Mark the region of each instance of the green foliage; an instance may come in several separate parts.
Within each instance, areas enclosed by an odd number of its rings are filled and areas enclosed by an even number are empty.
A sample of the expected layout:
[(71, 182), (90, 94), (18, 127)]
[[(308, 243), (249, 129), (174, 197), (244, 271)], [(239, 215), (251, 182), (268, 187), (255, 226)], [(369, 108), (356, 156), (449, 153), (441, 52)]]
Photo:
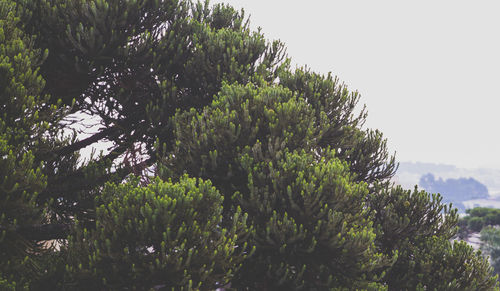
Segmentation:
[[(37, 36), (36, 45), (50, 52), (39, 68), (47, 83), (42, 93), (51, 93), (50, 105), (60, 100), (62, 105), (69, 106), (72, 113), (91, 115), (100, 125), (99, 130), (88, 138), (67, 146), (61, 146), (45, 159), (51, 164), (66, 159), (64, 167), (57, 165), (51, 173), (62, 169), (63, 173), (56, 173), (49, 179), (46, 190), (39, 195), (40, 199), (57, 201), (58, 206), (51, 209), (54, 219), (70, 220), (76, 212), (81, 215), (92, 212), (94, 190), (108, 181), (118, 182), (131, 173), (141, 175), (143, 170), (153, 165), (164, 150), (172, 148), (173, 139), (170, 118), (179, 110), (199, 109), (210, 103), (224, 81), (246, 83), (253, 82), (256, 75), (270, 82), (274, 81), (287, 62), (283, 62), (283, 45), (277, 41), (270, 43), (266, 41), (261, 33), (251, 31), (244, 13), (226, 5), (217, 5), (210, 9), (208, 2), (194, 4), (189, 1), (163, 0), (115, 1), (44, 0), (36, 1), (19, 1), (25, 9), (23, 16), (26, 31)], [(70, 158), (72, 154), (87, 146), (105, 140), (111, 143), (108, 154), (97, 156), (87, 163), (76, 163)], [(166, 145), (166, 149), (158, 145)]]
[(250, 233), (246, 225), (247, 215), (243, 215), (241, 211), (235, 211), (230, 229), (220, 227), (222, 211), (222, 198), (215, 188), (208, 182), (183, 177), (178, 183), (164, 182), (156, 180), (146, 187), (137, 187), (137, 182), (132, 181), (121, 185), (107, 184), (101, 195), (97, 196), (95, 229), (87, 229), (82, 223), (77, 223), (66, 250), (69, 254), (67, 270), (69, 278), (67, 288), (82, 290), (111, 289), (115, 290), (132, 288), (146, 290), (156, 286), (171, 288), (178, 290), (213, 290), (228, 283), (252, 248), (243, 239)]
[(480, 248), (487, 253), (489, 256), (496, 273), (500, 273), (500, 232), (497, 227), (488, 226), (481, 230), (481, 240), (483, 244)]
[[(245, 264), (235, 284), (239, 288), (274, 290), (278, 288), (288, 289), (318, 290), (338, 286), (351, 286), (366, 287), (367, 283), (377, 278), (370, 276), (371, 271), (388, 264), (387, 260), (374, 249), (374, 237), (369, 212), (362, 203), (368, 192), (367, 185), (355, 183), (355, 175), (350, 174), (348, 167), (335, 157), (334, 153), (317, 142), (332, 128), (331, 122), (320, 106), (313, 107), (305, 99), (286, 88), (262, 84), (260, 87), (235, 85), (223, 87), (219, 95), (210, 106), (199, 113), (195, 110), (177, 114), (174, 120), (177, 141), (173, 153), (167, 160), (168, 170), (164, 175), (180, 175), (185, 172), (194, 175), (211, 179), (224, 195), (227, 209), (234, 209), (237, 205), (250, 214), (250, 220), (256, 228), (255, 242), (257, 246), (256, 254)], [(321, 152), (321, 156), (313, 155), (315, 151)], [(331, 81), (330, 86), (337, 85)]]
[[(0, 286), (1, 290), (11, 291), (15, 291), (16, 289), (16, 283), (14, 282), (9, 282), (8, 280), (1, 278), (0, 279)], [(22, 290), (24, 288), (17, 288)]]
[(285, 153), (281, 158), (271, 162), (255, 162), (253, 157), (246, 155), (241, 158), (248, 175), (248, 187), (238, 194), (241, 205), (250, 213), (257, 232), (255, 238), (257, 249), (256, 254), (244, 266), (235, 285), (242, 288), (273, 290), (321, 290), (341, 287), (366, 288), (378, 280), (373, 271), (389, 265), (389, 261), (376, 249), (374, 242), (375, 237), (368, 210), (362, 202), (368, 191), (364, 183), (355, 183), (345, 164), (341, 163), (332, 152), (328, 152), (320, 159), (302, 152)]
[[(497, 284), (496, 277), (491, 276), (491, 268), (487, 260), (482, 256), (481, 252), (474, 251), (472, 247), (465, 242), (460, 242), (456, 241), (452, 243), (448, 240), (433, 236), (423, 242), (419, 249), (414, 254), (414, 259), (415, 264), (412, 264), (412, 274), (416, 276), (413, 278), (407, 278), (411, 281), (401, 286), (408, 286), (405, 288), (394, 288), (394, 290), (402, 290), (416, 285), (418, 290), (493, 290)], [(393, 284), (391, 288), (396, 287)]]
[[(448, 242), (456, 234), (457, 212), (442, 205), (440, 196), (390, 186), (389, 181), (396, 169), (395, 157), (389, 154), (382, 133), (362, 128), (367, 111), (355, 111), (360, 98), (329, 74), (325, 76), (302, 69), (291, 70), (281, 42), (267, 42), (260, 31), (252, 32), (245, 14), (228, 6), (172, 0), (24, 0), (20, 1), (0, 0), (0, 260), (0, 285), (2, 289), (57, 290), (175, 289), (184, 290), (211, 290), (221, 287), (243, 290), (418, 290), (498, 290), (487, 261), (465, 244)], [(108, 140), (109, 151), (79, 161), (79, 150)], [(79, 129), (90, 125), (78, 118), (91, 115), (98, 125), (84, 137), (78, 136)], [(57, 247), (47, 247), (47, 240), (55, 240)]]
[(466, 211), (467, 215), (461, 218), (459, 222), (460, 230), (459, 235), (462, 239), (468, 236), (470, 232), (481, 232), (482, 229), (488, 226), (493, 226), (500, 225), (500, 209), (489, 208), (481, 207), (474, 207), (476, 208), (467, 209)]
[(348, 162), (352, 171), (356, 176), (356, 181), (363, 181), (371, 184), (378, 181), (383, 181), (393, 176), (396, 170), (395, 157), (389, 155), (387, 148), (386, 141), (378, 130), (362, 130), (361, 127), (364, 123), (367, 115), (364, 107), (357, 116), (354, 112), (360, 97), (357, 92), (351, 92), (336, 78), (332, 78), (331, 74), (324, 76), (299, 69), (294, 72), (284, 71), (280, 74), (280, 84), (296, 93), (309, 103), (315, 112), (316, 120), (327, 120), (328, 124), (323, 127), (323, 132), (319, 139), (314, 141), (323, 148), (330, 147), (336, 150), (336, 154), (340, 159)]
[(489, 290), (496, 285), (495, 279), (490, 276), (491, 270), (487, 261), (481, 254), (473, 251), (472, 247), (464, 243), (449, 243), (458, 230), (455, 226), (458, 219), (457, 210), (441, 204), (442, 197), (438, 194), (431, 195), (423, 191), (413, 190), (404, 190), (400, 187), (386, 189), (385, 187), (368, 198), (370, 206), (376, 210), (375, 219), (375, 225), (378, 226), (377, 245), (386, 253), (398, 252), (397, 260), (388, 270), (384, 279), (390, 290), (404, 290), (413, 289), (417, 286), (423, 290)]
[(481, 239), (482, 243), (481, 248), (490, 258), (491, 264), (494, 269), (496, 274), (500, 274), (500, 230), (496, 227), (488, 226), (481, 229)]
[(44, 85), (44, 81), (38, 72), (37, 66), (41, 58), (40, 50), (34, 49), (32, 39), (20, 29), (21, 25), (18, 10), (15, 2), (7, 1), (0, 1), (0, 262), (0, 275), (2, 288), (22, 290), (30, 276), (35, 276), (39, 271), (36, 262), (36, 256), (27, 256), (27, 252), (41, 252), (40, 244), (27, 239), (18, 232), (27, 226), (44, 222), (43, 207), (37, 204), (37, 194), (45, 188), (46, 178), (42, 172), (42, 167), (36, 159), (36, 155), (43, 150), (43, 136), (48, 133), (49, 118), (52, 110), (46, 110), (43, 105), (46, 100), (39, 95)]
[(470, 217), (472, 218), (468, 219), (468, 226), (471, 231), (476, 232), (480, 232), (482, 229), (484, 225), (485, 221), (483, 218), (479, 217)]

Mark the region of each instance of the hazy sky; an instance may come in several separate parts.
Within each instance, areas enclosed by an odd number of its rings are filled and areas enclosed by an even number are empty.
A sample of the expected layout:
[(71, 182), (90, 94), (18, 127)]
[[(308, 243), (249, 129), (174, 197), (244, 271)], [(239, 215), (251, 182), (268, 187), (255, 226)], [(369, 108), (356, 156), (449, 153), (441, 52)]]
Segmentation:
[(500, 1), (423, 0), (419, 1), (355, 0), (312, 0), (306, 1), (264, 0), (218, 0), (211, 3), (224, 2), (245, 10), (250, 16), (252, 27), (261, 27), (267, 39), (280, 39), (286, 44), (289, 57), (298, 65), (307, 65), (315, 71), (325, 73), (330, 71), (348, 85), (349, 89), (360, 91), (361, 102), (367, 105), (369, 115), (366, 126), (380, 129), (388, 140), (391, 151), (396, 151), (398, 161), (415, 161), (453, 164), (462, 167), (481, 167), (500, 168), (500, 16)]

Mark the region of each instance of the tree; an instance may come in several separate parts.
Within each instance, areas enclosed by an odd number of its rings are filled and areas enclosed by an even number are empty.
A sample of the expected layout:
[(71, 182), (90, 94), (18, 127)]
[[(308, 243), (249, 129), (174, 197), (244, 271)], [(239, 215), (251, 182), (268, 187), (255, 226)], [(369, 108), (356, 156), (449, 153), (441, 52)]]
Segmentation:
[(416, 188), (412, 191), (405, 190), (400, 187), (390, 188), (383, 186), (381, 190), (368, 197), (371, 207), (376, 211), (374, 220), (378, 231), (377, 235), (379, 248), (385, 253), (398, 252), (398, 257), (394, 264), (388, 269), (384, 279), (390, 290), (406, 290), (410, 289), (427, 290), (489, 290), (496, 285), (495, 278), (491, 276), (491, 268), (486, 260), (478, 253), (473, 251), (472, 247), (463, 242), (450, 242), (457, 232), (456, 224), (458, 219), (457, 209), (453, 209), (448, 205), (441, 204), (442, 197), (438, 194), (429, 194)]
[(480, 232), (486, 227), (491, 226), (495, 226), (500, 225), (500, 211), (499, 209), (480, 207), (474, 207), (476, 208), (467, 209), (466, 211), (467, 215), (461, 218), (458, 224), (460, 228), (459, 233), (460, 238), (464, 239), (468, 236), (470, 232)]
[(481, 248), (490, 258), (491, 264), (494, 269), (496, 274), (500, 274), (500, 230), (496, 227), (488, 226), (481, 229), (481, 239), (482, 243)]
[[(41, 273), (39, 258), (45, 251), (44, 240), (58, 233), (53, 231), (48, 237), (44, 236), (49, 229), (42, 225), (47, 222), (47, 211), (50, 201), (38, 202), (38, 196), (46, 186), (47, 176), (43, 173), (46, 166), (39, 159), (56, 146), (64, 146), (67, 142), (58, 138), (59, 127), (58, 123), (63, 113), (58, 107), (59, 100), (50, 105), (47, 96), (41, 93), (45, 83), (39, 72), (38, 65), (46, 58), (47, 52), (35, 47), (33, 37), (22, 30), (23, 25), (20, 21), (21, 10), (12, 1), (0, 1), (0, 8), (0, 207), (0, 258), (2, 262), (0, 269), (0, 286), (4, 289), (15, 289), (27, 286), (29, 278)], [(54, 162), (62, 168), (67, 160), (75, 159), (73, 154)], [(35, 229), (40, 233), (39, 239), (33, 239), (32, 233)], [(30, 255), (26, 256), (27, 251)]]
[[(2, 270), (0, 283), (9, 288), (39, 290), (56, 289), (162, 289), (211, 290), (222, 286), (239, 290), (412, 289), (496, 289), (496, 283), (486, 259), (466, 245), (448, 243), (455, 233), (456, 213), (443, 206), (438, 196), (394, 188), (388, 183), (396, 168), (395, 157), (389, 154), (382, 133), (362, 128), (367, 111), (355, 113), (360, 97), (330, 75), (320, 75), (305, 69), (291, 70), (281, 42), (267, 42), (261, 33), (251, 31), (243, 12), (226, 5), (170, 0), (151, 1), (2, 0), (2, 23), (13, 48), (21, 50), (19, 43), (29, 44), (24, 53), (33, 61), (16, 68), (19, 51), (1, 50), (2, 74), (10, 74), (12, 89), (0, 91), (3, 109), (0, 131), (1, 158), (10, 186), (0, 189), (3, 258), (9, 261)], [(81, 149), (104, 141), (111, 143), (110, 150), (82, 161), (77, 154)], [(81, 118), (88, 115), (98, 122), (86, 139), (67, 132), (90, 125)], [(37, 83), (13, 84), (31, 75)], [(57, 245), (40, 247), (48, 240), (57, 240)], [(16, 272), (27, 265), (32, 262), (30, 272)], [(444, 286), (439, 273), (451, 283)], [(23, 212), (11, 210), (14, 202)], [(402, 271), (410, 280), (399, 280)]]
[(106, 185), (96, 204), (95, 228), (87, 229), (81, 225), (77, 225), (75, 233), (69, 239), (69, 243), (63, 251), (68, 252), (69, 265), (66, 280), (73, 289), (92, 290), (107, 289), (141, 289), (148, 290), (154, 287), (169, 287), (178, 290), (211, 289), (215, 286), (223, 287), (230, 282), (231, 276), (251, 250), (243, 238), (250, 232), (245, 223), (247, 217), (238, 210), (234, 213), (232, 223), (229, 229), (220, 227), (222, 211), (222, 198), (215, 188), (208, 182), (182, 177), (178, 183), (164, 182), (156, 180), (146, 187), (138, 187), (138, 181), (133, 181), (120, 185)]
[(307, 74), (310, 81), (321, 81), (329, 85), (332, 94), (321, 96), (329, 99), (324, 106), (310, 106), (317, 100), (306, 101), (306, 96), (293, 93), (290, 89), (279, 86), (225, 85), (212, 104), (199, 113), (195, 110), (178, 114), (174, 117), (176, 144), (172, 154), (165, 160), (169, 171), (165, 176), (187, 173), (194, 176), (209, 177), (216, 187), (226, 194), (225, 207), (229, 219), (234, 208), (239, 206), (250, 215), (250, 219), (257, 230), (254, 240), (257, 247), (255, 256), (245, 264), (235, 283), (239, 289), (247, 288), (264, 290), (289, 289), (319, 290), (336, 286), (357, 286), (365, 289), (374, 278), (369, 275), (372, 271), (388, 264), (388, 260), (376, 251), (370, 215), (363, 202), (368, 193), (367, 183), (359, 183), (323, 140), (337, 125), (323, 115), (326, 110), (336, 110), (352, 97), (342, 90), (334, 90), (337, 82), (328, 78), (322, 80), (314, 74)]

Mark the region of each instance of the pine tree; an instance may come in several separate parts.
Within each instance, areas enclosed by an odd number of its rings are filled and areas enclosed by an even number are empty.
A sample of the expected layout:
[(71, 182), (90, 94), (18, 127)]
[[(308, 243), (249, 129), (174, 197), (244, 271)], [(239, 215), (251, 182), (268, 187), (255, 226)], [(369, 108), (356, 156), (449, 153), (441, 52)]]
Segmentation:
[[(223, 81), (247, 83), (257, 74), (270, 81), (274, 80), (283, 56), (283, 46), (278, 42), (268, 43), (261, 34), (251, 31), (243, 13), (224, 5), (218, 5), (211, 9), (205, 4), (171, 0), (159, 1), (148, 0), (134, 1), (23, 1), (29, 12), (25, 17), (26, 31), (38, 36), (35, 41), (37, 45), (49, 51), (49, 55), (39, 69), (46, 81), (43, 93), (50, 94), (52, 103), (57, 98), (75, 114), (69, 116), (65, 123), (70, 123), (75, 117), (84, 114), (98, 120), (98, 130), (88, 137), (54, 151), (46, 160), (54, 161), (69, 156), (83, 148), (101, 141), (107, 141), (111, 143), (108, 153), (97, 157), (82, 166), (77, 165), (62, 174), (49, 176), (47, 188), (39, 196), (40, 200), (53, 200), (60, 204), (52, 209), (55, 217), (64, 222), (76, 212), (83, 214), (93, 207), (93, 190), (107, 181), (119, 182), (131, 173), (140, 174), (145, 169), (154, 165), (165, 144), (167, 149), (171, 148), (173, 140), (170, 119), (176, 111), (202, 107), (211, 102), (213, 95), (219, 91)], [(114, 164), (117, 171), (112, 170)]]
[[(39, 290), (131, 289), (210, 290), (220, 287), (242, 290), (344, 290), (353, 289), (490, 290), (498, 288), (486, 259), (465, 244), (449, 242), (456, 232), (457, 212), (442, 204), (439, 196), (392, 187), (389, 181), (396, 169), (395, 157), (389, 154), (382, 132), (363, 129), (367, 110), (356, 111), (360, 97), (330, 75), (320, 75), (303, 68), (292, 70), (280, 41), (268, 42), (260, 31), (251, 31), (244, 13), (226, 5), (170, 0), (24, 0), (20, 1), (0, 0), (0, 165), (1, 255), (0, 280), (3, 288)], [(110, 150), (82, 160), (78, 151), (107, 140)], [(79, 120), (90, 116), (97, 125), (87, 138), (78, 137), (75, 126), (85, 127), (89, 122)], [(54, 247), (47, 247), (46, 240), (56, 240)]]
[[(44, 165), (40, 161), (41, 157), (55, 145), (65, 144), (57, 136), (60, 113), (56, 104), (48, 104), (48, 97), (41, 93), (44, 86), (44, 81), (39, 73), (38, 66), (46, 56), (47, 52), (34, 48), (34, 37), (23, 32), (20, 17), (23, 12), (14, 1), (0, 1), (0, 259), (2, 263), (0, 267), (0, 285), (2, 289), (20, 290), (28, 286), (30, 278), (37, 278), (43, 270), (40, 266), (40, 258), (46, 250), (44, 233), (48, 230), (43, 225), (47, 220), (47, 203), (37, 203), (38, 194), (44, 190), (47, 180), (43, 173)], [(37, 230), (41, 235), (38, 239), (32, 240), (32, 230)]]
[[(195, 110), (178, 114), (174, 117), (176, 145), (170, 157), (166, 159), (167, 168), (175, 173), (165, 173), (166, 176), (184, 173), (210, 179), (225, 195), (226, 218), (231, 218), (233, 208), (240, 206), (247, 212), (256, 230), (254, 240), (257, 247), (255, 256), (246, 261), (235, 285), (239, 288), (267, 290), (285, 289), (321, 290), (338, 286), (365, 288), (377, 278), (370, 273), (389, 264), (390, 258), (385, 257), (375, 249), (373, 227), (370, 221), (370, 214), (363, 201), (368, 194), (368, 188), (365, 182), (358, 183), (348, 170), (348, 166), (337, 159), (327, 143), (323, 148), (322, 138), (330, 132), (335, 125), (327, 117), (321, 106), (312, 106), (304, 97), (280, 86), (267, 86), (262, 83), (260, 87), (235, 85), (226, 85), (212, 104), (199, 113)], [(345, 91), (332, 89), (332, 94), (319, 97), (341, 100), (338, 95)], [(324, 102), (333, 108), (345, 106), (342, 102)], [(350, 101), (356, 95), (344, 95), (343, 102)], [(335, 81), (326, 79), (329, 85), (336, 86)]]
[(227, 285), (245, 257), (252, 254), (252, 250), (244, 240), (250, 231), (246, 225), (247, 216), (236, 210), (230, 228), (220, 228), (222, 209), (222, 197), (210, 183), (186, 177), (182, 177), (178, 183), (164, 182), (156, 180), (146, 187), (140, 187), (137, 179), (121, 185), (108, 184), (97, 198), (95, 228), (88, 229), (78, 223), (75, 232), (69, 239), (69, 244), (63, 252), (69, 252), (66, 283), (74, 289), (89, 290), (121, 290), (128, 289), (149, 290), (153, 288), (175, 288), (175, 290), (211, 290)]
[(390, 254), (397, 250), (398, 257), (394, 264), (388, 269), (384, 279), (390, 290), (405, 290), (409, 289), (430, 290), (489, 290), (496, 285), (496, 280), (491, 274), (491, 268), (480, 252), (474, 252), (472, 247), (463, 242), (450, 242), (457, 235), (457, 210), (441, 203), (442, 197), (438, 194), (429, 194), (416, 188), (412, 191), (404, 190), (400, 187), (390, 188), (379, 186), (380, 190), (368, 198), (369, 204), (375, 211), (374, 223), (377, 229), (377, 238), (376, 243), (383, 253)]

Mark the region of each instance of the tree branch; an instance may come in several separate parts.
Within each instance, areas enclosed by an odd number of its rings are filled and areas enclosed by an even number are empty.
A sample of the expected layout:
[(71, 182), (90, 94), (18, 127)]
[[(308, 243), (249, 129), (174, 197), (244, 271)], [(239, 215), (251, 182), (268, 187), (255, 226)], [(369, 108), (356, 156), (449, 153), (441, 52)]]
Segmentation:
[[(40, 241), (46, 240), (61, 239), (66, 239), (70, 232), (71, 224), (47, 224), (43, 225), (39, 225), (19, 226), (13, 231), (29, 240)], [(0, 226), (0, 229), (5, 228)]]
[(106, 128), (99, 132), (85, 139), (76, 142), (72, 144), (62, 148), (55, 151), (55, 154), (59, 155), (66, 155), (79, 150), (98, 141), (108, 137), (111, 136), (117, 132), (117, 128), (113, 127), (109, 127), (111, 128)]

